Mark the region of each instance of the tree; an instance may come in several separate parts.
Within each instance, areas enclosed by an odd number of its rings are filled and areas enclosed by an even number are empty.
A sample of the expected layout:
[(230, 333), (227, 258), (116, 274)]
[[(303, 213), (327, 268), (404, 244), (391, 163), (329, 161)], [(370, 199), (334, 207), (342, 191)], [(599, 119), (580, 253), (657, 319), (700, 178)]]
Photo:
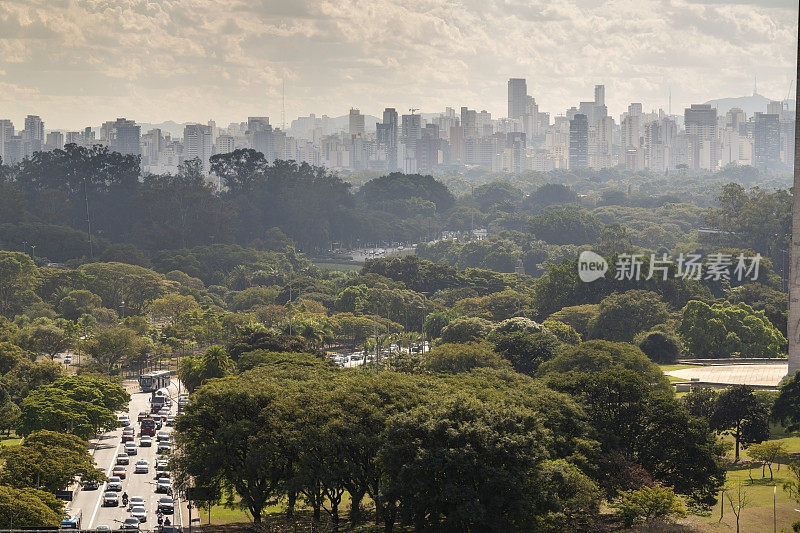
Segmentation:
[(670, 520), (686, 516), (686, 508), (681, 498), (675, 494), (671, 487), (651, 486), (646, 486), (639, 489), (621, 492), (616, 500), (611, 505), (617, 510), (617, 514), (627, 528), (640, 521), (647, 524), (657, 520)]
[(88, 443), (72, 435), (47, 431), (38, 431), (27, 436), (20, 445), (3, 449), (0, 453), (5, 462), (4, 468), (0, 473), (0, 483), (17, 488), (33, 487), (50, 492), (63, 490), (70, 484), (79, 479), (86, 481), (102, 481), (106, 478), (95, 466), (94, 461), (88, 450)]
[(518, 372), (532, 376), (535, 374), (541, 364), (553, 358), (561, 345), (555, 336), (547, 330), (534, 331), (528, 330), (516, 330), (508, 331), (498, 328), (489, 335), (489, 339), (494, 345), (495, 350), (512, 364), (513, 368)]
[(261, 523), (264, 509), (270, 501), (281, 493), (288, 475), (290, 464), (277, 439), (279, 424), (276, 414), (276, 406), (286, 394), (285, 387), (269, 380), (251, 380), (235, 378), (212, 381), (195, 392), (193, 400), (176, 423), (176, 443), (185, 453), (176, 458), (174, 467), (178, 480), (193, 478), (196, 486), (203, 486), (221, 479), (236, 492), (242, 504), (250, 513), (255, 523)]
[(385, 445), (378, 457), (390, 480), (385, 493), (387, 500), (398, 503), (397, 513), (403, 523), (412, 524), (419, 530), (427, 528), (455, 531), (501, 531), (526, 528), (536, 514), (535, 502), (539, 489), (533, 482), (545, 456), (546, 437), (534, 412), (519, 406), (504, 405), (498, 401), (478, 401), (457, 393), (396, 416), (388, 424)]
[(561, 342), (565, 344), (576, 345), (581, 342), (581, 335), (571, 326), (558, 320), (552, 318), (548, 318), (541, 324), (549, 331)]
[(475, 368), (487, 367), (494, 368), (508, 368), (507, 362), (494, 351), (490, 345), (484, 342), (472, 342), (465, 344), (440, 344), (427, 353), (423, 363), (423, 368), (431, 372), (456, 373), (468, 372)]
[(768, 411), (755, 395), (752, 387), (744, 385), (735, 385), (721, 392), (717, 398), (709, 423), (711, 428), (719, 432), (727, 432), (735, 438), (735, 460), (739, 461), (740, 447), (762, 442), (769, 438)]
[(583, 209), (572, 207), (567, 208), (553, 208), (542, 212), (530, 218), (527, 224), (527, 231), (533, 234), (538, 238), (552, 244), (574, 244), (579, 245), (592, 243), (596, 240), (603, 225), (600, 221)]
[(131, 329), (123, 327), (107, 327), (94, 331), (93, 336), (84, 343), (84, 349), (92, 358), (102, 371), (108, 374), (113, 374), (116, 368), (134, 358), (144, 346), (144, 340)]
[(37, 352), (45, 354), (53, 361), (56, 354), (60, 353), (70, 347), (72, 339), (68, 332), (54, 324), (50, 323), (34, 325), (30, 332), (29, 337), (29, 341), (33, 350)]
[(727, 302), (711, 305), (693, 299), (683, 308), (681, 321), (678, 330), (686, 345), (687, 349), (697, 357), (728, 357), (735, 356), (759, 358), (773, 358), (780, 357), (785, 353), (786, 339), (780, 331), (771, 324), (763, 311), (755, 311), (746, 304), (733, 305)]
[(724, 493), (736, 518), (736, 531), (739, 533), (740, 529), (740, 520), (742, 511), (751, 505), (751, 500), (747, 489), (741, 482), (737, 484), (735, 491), (734, 489), (726, 490)]
[(465, 343), (484, 340), (490, 331), (491, 325), (487, 320), (481, 318), (472, 317), (458, 318), (451, 321), (441, 330), (441, 340), (445, 343)]
[(549, 183), (541, 186), (523, 201), (523, 207), (530, 209), (535, 213), (551, 205), (577, 203), (578, 199), (577, 193), (570, 187), (562, 184), (553, 183)]
[(188, 391), (193, 391), (209, 379), (219, 378), (224, 377), (233, 373), (235, 368), (234, 362), (227, 354), (224, 348), (215, 345), (207, 349), (205, 353), (201, 355), (189, 356), (181, 359), (178, 370), (178, 375)]
[(604, 298), (600, 303), (597, 315), (588, 323), (589, 335), (594, 338), (601, 338), (614, 341), (622, 341), (631, 342), (636, 334), (649, 329), (656, 325), (663, 323), (668, 318), (668, 308), (657, 294), (651, 291), (632, 290), (622, 293), (615, 293)]
[(63, 503), (52, 495), (46, 492), (29, 488), (17, 489), (8, 486), (0, 485), (0, 523), (11, 525), (15, 527), (59, 527), (63, 514)]
[(768, 467), (770, 472), (770, 481), (773, 480), (772, 464), (778, 461), (779, 458), (782, 457), (785, 452), (783, 444), (778, 442), (770, 441), (751, 445), (749, 446), (748, 453), (750, 457), (762, 464), (762, 479), (764, 476), (764, 466)]
[(20, 433), (27, 435), (40, 430), (47, 430), (72, 434), (84, 440), (88, 440), (99, 432), (110, 430), (117, 427), (118, 422), (114, 413), (127, 405), (130, 399), (129, 394), (119, 385), (102, 379), (80, 376), (61, 377), (51, 384), (38, 387), (22, 401), (19, 428)]
[(771, 414), (772, 419), (781, 423), (781, 425), (791, 431), (797, 431), (800, 426), (800, 370), (781, 385), (779, 392), (772, 407)]
[(27, 254), (19, 252), (0, 251), (0, 315), (12, 317), (15, 312), (23, 308), (25, 304), (36, 298), (33, 291), (37, 284), (38, 269)]
[(70, 320), (76, 320), (85, 314), (91, 313), (95, 309), (101, 307), (102, 303), (102, 299), (90, 291), (81, 289), (82, 290), (73, 290), (66, 294), (59, 302), (59, 311), (64, 317)]
[(660, 331), (651, 331), (637, 335), (635, 340), (640, 349), (654, 362), (660, 364), (670, 364), (675, 362), (680, 354), (681, 348), (680, 341), (673, 335), (669, 333)]
[(200, 308), (196, 300), (191, 296), (187, 296), (175, 293), (169, 293), (154, 300), (149, 304), (148, 309), (150, 316), (157, 321), (165, 321), (168, 323), (174, 323), (180, 315), (191, 310)]

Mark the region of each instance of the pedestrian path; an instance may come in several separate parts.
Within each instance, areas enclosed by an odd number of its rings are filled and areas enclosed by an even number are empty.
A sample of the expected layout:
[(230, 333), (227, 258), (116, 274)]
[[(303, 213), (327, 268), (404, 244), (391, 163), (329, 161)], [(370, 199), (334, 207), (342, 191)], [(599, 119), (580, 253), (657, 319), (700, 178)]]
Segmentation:
[(781, 364), (749, 364), (706, 366), (699, 366), (667, 372), (667, 375), (677, 377), (689, 381), (693, 379), (706, 383), (723, 384), (739, 384), (766, 387), (777, 387), (781, 381), (786, 375), (788, 370), (786, 362)]

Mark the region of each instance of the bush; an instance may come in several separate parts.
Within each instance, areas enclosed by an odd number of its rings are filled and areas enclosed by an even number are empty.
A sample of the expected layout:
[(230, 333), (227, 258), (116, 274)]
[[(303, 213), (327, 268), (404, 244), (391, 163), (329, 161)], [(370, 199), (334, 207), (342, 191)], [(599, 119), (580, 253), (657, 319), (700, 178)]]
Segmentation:
[(674, 363), (679, 356), (681, 351), (681, 345), (679, 339), (673, 335), (668, 333), (657, 331), (651, 331), (637, 336), (636, 343), (643, 352), (654, 362), (660, 364), (669, 364)]
[(675, 493), (671, 487), (651, 486), (646, 486), (639, 489), (620, 492), (618, 497), (610, 505), (617, 511), (617, 515), (623, 522), (626, 527), (630, 527), (636, 523), (648, 523), (658, 520), (667, 521), (686, 516), (686, 508), (682, 499)]
[(462, 318), (454, 319), (441, 330), (441, 338), (444, 343), (466, 343), (474, 341), (481, 341), (487, 336), (491, 328), (491, 323), (487, 320), (475, 317)]

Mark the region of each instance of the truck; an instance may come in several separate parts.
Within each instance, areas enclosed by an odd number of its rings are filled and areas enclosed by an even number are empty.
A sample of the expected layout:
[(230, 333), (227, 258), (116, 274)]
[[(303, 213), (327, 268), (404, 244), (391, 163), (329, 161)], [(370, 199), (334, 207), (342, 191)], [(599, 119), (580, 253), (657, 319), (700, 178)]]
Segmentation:
[(156, 431), (156, 424), (155, 420), (151, 417), (141, 419), (141, 435), (145, 435), (154, 436)]

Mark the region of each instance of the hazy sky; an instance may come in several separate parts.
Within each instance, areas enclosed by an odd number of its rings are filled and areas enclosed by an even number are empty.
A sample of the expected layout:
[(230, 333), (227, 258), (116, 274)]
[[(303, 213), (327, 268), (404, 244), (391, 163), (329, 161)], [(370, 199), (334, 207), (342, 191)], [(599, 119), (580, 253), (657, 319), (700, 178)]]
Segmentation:
[(352, 105), (377, 116), (389, 105), (402, 113), (412, 106), (429, 113), (464, 105), (505, 117), (508, 77), (524, 77), (541, 110), (558, 113), (581, 100), (592, 100), (594, 83), (605, 83), (608, 109), (616, 118), (630, 101), (642, 101), (646, 110), (667, 106), (668, 87), (672, 88), (673, 113), (690, 103), (720, 97), (750, 94), (757, 74), (759, 92), (771, 98), (784, 99), (795, 75), (798, 0), (609, 0), (353, 0), (349, 1), (277, 0), (0, 0), (0, 118), (11, 118), (20, 130), (25, 114), (40, 114), (49, 128), (77, 128), (124, 116), (143, 122), (216, 120), (220, 126), (254, 115), (269, 115), (273, 124), (280, 125), (282, 79), (286, 87), (286, 120), (310, 113), (342, 116)]

